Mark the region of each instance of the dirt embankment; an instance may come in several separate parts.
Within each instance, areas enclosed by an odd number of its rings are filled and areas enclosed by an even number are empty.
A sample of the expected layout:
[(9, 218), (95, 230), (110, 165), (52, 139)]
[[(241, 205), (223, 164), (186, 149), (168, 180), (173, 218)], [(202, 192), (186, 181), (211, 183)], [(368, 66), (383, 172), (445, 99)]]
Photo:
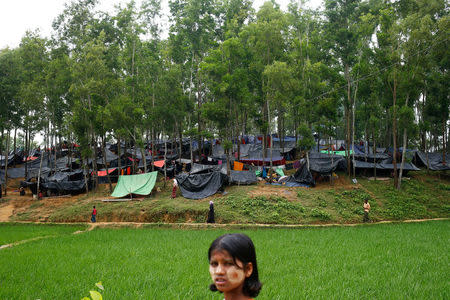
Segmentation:
[[(54, 197), (45, 197), (40, 200), (34, 199), (28, 189), (25, 196), (20, 196), (18, 191), (19, 181), (16, 180), (9, 182), (6, 197), (7, 201), (0, 204), (0, 222), (4, 222), (11, 221), (13, 216), (22, 216), (20, 220), (46, 222), (53, 213), (59, 209), (63, 209), (75, 204), (80, 201), (80, 198), (86, 198), (85, 194)], [(187, 222), (195, 222), (204, 217), (204, 212), (193, 209), (182, 212), (150, 211), (143, 210), (136, 212), (113, 211), (109, 214), (103, 217), (105, 222), (153, 222), (176, 223), (183, 219)], [(250, 191), (248, 195), (252, 197), (263, 196), (274, 196), (283, 197), (294, 202), (297, 198), (297, 192), (299, 188), (292, 188), (288, 187), (267, 185), (263, 181), (258, 183), (257, 188)], [(342, 177), (334, 178), (333, 188), (354, 188), (354, 185), (346, 178)], [(88, 216), (74, 215), (67, 219), (57, 219), (57, 222), (84, 222), (89, 220)], [(101, 195), (91, 197), (82, 201), (94, 203), (110, 197), (105, 197), (103, 192)], [(318, 182), (316, 189), (330, 189), (330, 182)], [(106, 190), (108, 185), (101, 185), (99, 190)], [(222, 196), (218, 195), (212, 196), (212, 200)]]

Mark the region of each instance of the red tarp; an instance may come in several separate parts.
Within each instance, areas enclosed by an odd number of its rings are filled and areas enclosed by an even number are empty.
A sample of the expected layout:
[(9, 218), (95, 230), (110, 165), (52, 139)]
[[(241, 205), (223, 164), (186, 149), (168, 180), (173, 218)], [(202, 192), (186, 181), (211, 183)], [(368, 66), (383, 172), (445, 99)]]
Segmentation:
[(106, 173), (108, 170), (108, 174), (109, 174), (115, 170), (117, 169), (115, 168), (113, 168), (111, 169), (99, 171), (97, 172), (97, 176), (102, 177), (107, 175), (107, 173)]
[(160, 161), (156, 161), (154, 162), (154, 166), (161, 168), (164, 166), (165, 162), (164, 160), (158, 160)]
[[(260, 166), (264, 166), (262, 165), (269, 166), (270, 164), (270, 158), (266, 158), (263, 163), (262, 157), (261, 159), (254, 158), (254, 159), (251, 158), (247, 159), (241, 158), (240, 162), (241, 162), (245, 164)], [(273, 160), (273, 164), (274, 166), (283, 165), (286, 163), (285, 158), (277, 158)]]

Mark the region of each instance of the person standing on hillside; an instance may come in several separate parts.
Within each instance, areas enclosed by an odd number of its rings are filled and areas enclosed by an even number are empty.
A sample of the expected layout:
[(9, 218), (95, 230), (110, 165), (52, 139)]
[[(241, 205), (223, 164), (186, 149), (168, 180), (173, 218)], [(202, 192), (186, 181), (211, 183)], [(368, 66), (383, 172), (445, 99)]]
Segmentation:
[(213, 201), (210, 201), (209, 204), (210, 204), (208, 216), (207, 221), (207, 223), (215, 223), (215, 218), (214, 205)]
[(367, 198), (366, 200), (365, 198), (363, 207), (364, 209), (364, 216), (363, 221), (364, 223), (369, 222), (369, 218), (370, 204), (369, 205)]
[(95, 223), (96, 221), (96, 219), (97, 211), (95, 206), (93, 206), (93, 209), (91, 218), (91, 222)]
[(172, 198), (176, 198), (177, 188), (178, 185), (177, 182), (176, 178), (173, 178), (173, 186), (171, 198), (174, 199)]

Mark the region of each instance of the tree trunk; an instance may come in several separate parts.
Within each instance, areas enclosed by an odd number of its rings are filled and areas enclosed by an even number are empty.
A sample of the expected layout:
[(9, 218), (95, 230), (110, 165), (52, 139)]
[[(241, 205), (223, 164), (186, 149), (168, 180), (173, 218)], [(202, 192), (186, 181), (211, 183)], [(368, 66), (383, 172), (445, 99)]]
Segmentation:
[[(154, 129), (155, 124), (156, 123), (152, 122), (152, 159), (152, 173), (154, 170), (154, 162), (155, 146), (155, 142), (156, 138), (155, 133), (155, 127)], [(153, 115), (155, 113), (154, 109), (155, 105), (155, 99), (154, 86), (154, 82), (152, 82), (152, 111)]]
[(97, 156), (97, 150), (96, 143), (97, 143), (93, 135), (91, 143), (92, 151), (92, 160), (94, 176), (95, 188), (99, 187), (98, 186), (98, 175)]
[(308, 170), (310, 170), (310, 165), (309, 156), (309, 152), (307, 149), (306, 153), (307, 165)]
[(5, 184), (4, 194), (6, 197), (7, 193), (7, 187), (8, 177), (7, 177), (9, 154), (10, 134), (10, 130), (7, 130), (6, 144), (5, 167), (5, 176), (4, 180)]
[(394, 73), (393, 94), (393, 148), (394, 146), (393, 153), (393, 157), (394, 177), (394, 187), (398, 188), (398, 183), (397, 164), (396, 156), (397, 154), (397, 126), (396, 117), (397, 119), (396, 112), (396, 92), (397, 84), (395, 71), (394, 69)]
[(121, 169), (121, 140), (119, 135), (117, 138), (118, 148), (116, 149), (118, 149), (117, 153), (118, 157), (118, 167), (119, 177), (120, 175), (122, 170)]
[[(403, 133), (403, 142), (402, 157), (400, 169), (399, 174), (399, 179), (397, 189), (400, 190), (401, 186), (403, 172), (405, 160), (407, 143), (407, 130), (408, 129), (404, 128)], [(409, 98), (409, 94), (407, 94), (405, 102), (405, 107), (409, 106), (408, 105)]]
[(447, 119), (444, 119), (443, 122), (443, 149), (442, 153), (443, 159), (442, 157), (443, 164), (446, 164), (446, 125)]
[(351, 147), (350, 142), (350, 135), (351, 137), (350, 128), (350, 111), (349, 111), (352, 104), (351, 101), (351, 87), (349, 70), (349, 66), (345, 64), (345, 76), (347, 80), (347, 101), (348, 101), (347, 105), (344, 105), (345, 109), (346, 127), (346, 141), (347, 145), (346, 150), (347, 163), (348, 175), (350, 178), (351, 174), (350, 151)]
[[(14, 141), (13, 139), (14, 146), (13, 144), (14, 150), (14, 157), (16, 154), (16, 140), (17, 132), (17, 128), (15, 128), (14, 131)], [(16, 159), (14, 159), (14, 169), (16, 166)]]
[(167, 148), (167, 141), (165, 138), (164, 144), (165, 148), (164, 155), (164, 187), (166, 187), (167, 179), (167, 166), (166, 162)]
[(40, 181), (41, 177), (42, 165), (43, 161), (42, 157), (45, 152), (45, 149), (44, 149), (41, 154), (41, 158), (40, 163), (38, 175), (37, 186), (37, 192), (39, 196), (40, 186)]
[(54, 170), (55, 174), (57, 171), (57, 167), (56, 163), (57, 159), (57, 153), (56, 155), (57, 149), (57, 144), (55, 128), (53, 124), (52, 123), (53, 128), (53, 132), (54, 148)]
[[(25, 180), (29, 179), (28, 178), (28, 157), (29, 153), (28, 148), (28, 127), (26, 127), (25, 130), (25, 151), (24, 156), (26, 160), (25, 163)], [(43, 159), (42, 154), (40, 157), (41, 161)]]
[(71, 133), (69, 133), (68, 143), (69, 143), (68, 151), (68, 155), (69, 167), (71, 173), (72, 171), (72, 159), (73, 147), (73, 143)]
[(375, 130), (374, 128), (372, 133), (373, 141), (373, 152), (374, 156), (373, 160), (374, 168), (374, 177), (376, 181), (376, 141), (375, 134)]
[(181, 165), (182, 148), (182, 134), (181, 123), (178, 129), (179, 139), (179, 164)]
[(351, 143), (352, 147), (349, 149), (352, 149), (352, 153), (353, 171), (353, 178), (357, 177), (356, 176), (355, 163), (355, 148), (354, 150), (355, 144), (355, 115), (356, 97), (358, 88), (358, 84), (356, 84), (354, 95), (352, 102), (352, 129), (351, 131), (352, 135), (352, 139)]
[(87, 159), (81, 158), (83, 167), (83, 170), (85, 185), (87, 195), (89, 192), (88, 181), (87, 177), (88, 173), (87, 163)]
[(145, 153), (146, 154), (144, 149), (140, 148), (140, 151), (142, 156), (144, 168), (144, 173), (147, 173), (147, 166), (146, 157)]
[(101, 145), (102, 143), (101, 149), (103, 158), (103, 162), (106, 169), (106, 174), (109, 186), (110, 193), (112, 193), (113, 192), (111, 179), (109, 174), (109, 170), (106, 159), (105, 142), (104, 136), (102, 134), (101, 141)]

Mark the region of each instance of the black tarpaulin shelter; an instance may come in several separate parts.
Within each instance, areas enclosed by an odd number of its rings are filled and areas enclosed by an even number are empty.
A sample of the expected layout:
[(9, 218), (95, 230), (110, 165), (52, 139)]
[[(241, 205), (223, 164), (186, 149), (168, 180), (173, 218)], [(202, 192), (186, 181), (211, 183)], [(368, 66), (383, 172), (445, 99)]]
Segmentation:
[[(17, 154), (12, 154), (8, 155), (8, 167), (13, 165), (16, 164), (21, 164), (23, 161), (23, 155), (19, 153), (15, 153)], [(0, 167), (5, 167), (6, 161), (6, 157), (0, 155)]]
[[(359, 161), (355, 160), (355, 168), (360, 169), (374, 169), (374, 163), (372, 162), (367, 162)], [(390, 163), (382, 162), (380, 163), (375, 163), (375, 168), (378, 170), (382, 170), (393, 171), (394, 167), (393, 163)], [(420, 169), (416, 167), (413, 163), (409, 163), (405, 162), (403, 170), (406, 171), (419, 171)], [(397, 162), (397, 169), (400, 170), (401, 164), (401, 162)]]
[(290, 176), (284, 181), (286, 186), (292, 187), (305, 186), (305, 185), (310, 186), (315, 186), (315, 181), (310, 171), (308, 170), (306, 162), (300, 166), (295, 173), (295, 174)]
[[(375, 162), (379, 162), (383, 160), (389, 159), (390, 157), (388, 154), (384, 153), (377, 153), (375, 154), (370, 153), (366, 154), (355, 154), (355, 160), (362, 161), (366, 161), (367, 158), (367, 162), (373, 162), (375, 158)], [(353, 155), (351, 155), (350, 158), (353, 159)]]
[(83, 174), (83, 170), (79, 169), (72, 172), (58, 172), (53, 174), (52, 176), (48, 177), (46, 181), (51, 182), (73, 181), (75, 181), (82, 180), (84, 176)]
[(439, 171), (450, 170), (450, 154), (448, 153), (445, 154), (445, 165), (443, 162), (443, 154), (441, 153), (435, 152), (431, 153), (419, 152), (420, 151), (416, 152), (416, 161), (418, 165), (427, 167), (426, 166), (428, 165), (429, 169), (435, 171)]
[[(105, 153), (106, 163), (108, 164), (117, 159), (118, 159), (118, 156), (111, 151), (105, 148)], [(104, 160), (103, 156), (98, 159), (97, 160), (97, 164), (104, 165)]]
[(346, 170), (346, 161), (344, 157), (337, 155), (331, 154), (327, 154), (316, 152), (310, 152), (309, 155), (310, 172), (316, 172), (323, 175), (327, 175), (337, 170)]
[[(21, 178), (25, 176), (25, 169), (24, 167), (21, 167), (17, 168), (8, 168), (7, 172), (8, 178)], [(0, 175), (3, 179), (5, 172), (5, 170), (1, 169), (3, 170), (0, 170)]]
[(203, 174), (180, 174), (176, 176), (177, 181), (181, 191), (183, 197), (190, 199), (202, 199), (213, 195), (218, 192), (226, 181), (226, 175), (216, 171), (216, 172), (207, 173)]
[[(32, 168), (34, 169), (29, 169), (28, 172), (27, 181), (31, 179), (32, 178), (37, 178), (39, 175), (39, 168)], [(51, 169), (47, 167), (42, 167), (41, 172), (41, 178), (47, 178), (49, 175), (51, 171)]]
[(71, 181), (49, 182), (43, 182), (41, 185), (43, 189), (52, 191), (53, 192), (57, 192), (60, 194), (70, 194), (81, 193), (85, 191), (85, 181), (83, 180), (78, 180), (76, 181)]
[(256, 183), (257, 179), (256, 175), (254, 171), (237, 171), (231, 170), (230, 173), (230, 182), (236, 184), (247, 184), (245, 185)]
[(225, 164), (223, 163), (220, 165), (206, 165), (194, 163), (191, 168), (190, 173), (191, 174), (197, 174), (215, 172), (220, 172), (223, 174), (227, 174), (227, 170), (226, 163)]

